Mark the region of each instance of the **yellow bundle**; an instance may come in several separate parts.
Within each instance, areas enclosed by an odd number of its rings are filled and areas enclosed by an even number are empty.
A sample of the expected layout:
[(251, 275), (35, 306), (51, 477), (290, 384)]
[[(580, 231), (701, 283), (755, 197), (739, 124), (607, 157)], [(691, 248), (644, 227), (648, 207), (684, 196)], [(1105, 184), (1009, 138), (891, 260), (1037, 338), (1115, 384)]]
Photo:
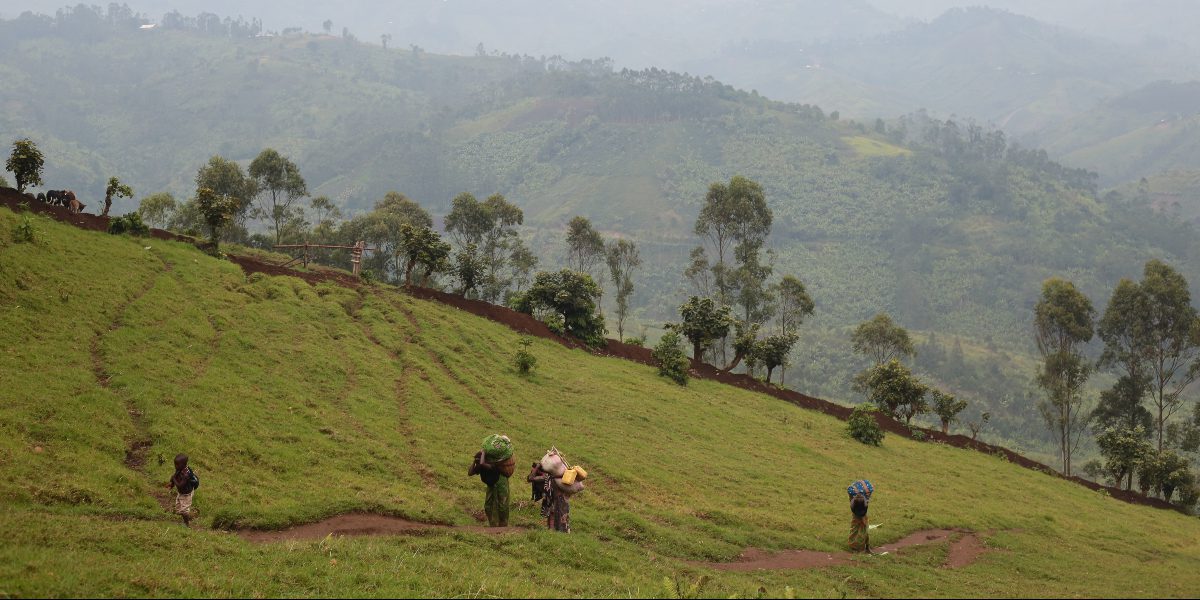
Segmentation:
[(577, 479), (581, 481), (587, 479), (587, 473), (581, 466), (575, 466), (564, 471), (562, 478), (562, 483), (568, 486), (574, 484)]

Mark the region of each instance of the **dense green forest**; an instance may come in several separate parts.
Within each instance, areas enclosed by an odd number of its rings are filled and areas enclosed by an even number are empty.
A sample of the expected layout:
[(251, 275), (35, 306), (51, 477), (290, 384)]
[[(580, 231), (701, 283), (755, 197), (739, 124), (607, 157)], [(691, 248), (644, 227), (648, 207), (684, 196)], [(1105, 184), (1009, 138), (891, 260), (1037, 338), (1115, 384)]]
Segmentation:
[(266, 147), (296, 161), (311, 197), (328, 196), (348, 218), (365, 213), (394, 189), (421, 204), (440, 224), (456, 194), (501, 194), (523, 211), (522, 238), (540, 259), (539, 269), (555, 270), (566, 263), (565, 226), (576, 215), (587, 217), (604, 236), (633, 239), (642, 251), (626, 330), (656, 335), (693, 290), (684, 275), (691, 249), (701, 244), (692, 229), (709, 184), (741, 174), (761, 184), (775, 219), (766, 247), (774, 279), (789, 273), (803, 280), (817, 307), (802, 328), (786, 381), (797, 389), (843, 401), (860, 401), (850, 382), (866, 363), (850, 349), (849, 330), (878, 312), (887, 312), (918, 339), (917, 368), (926, 377), (970, 400), (969, 416), (989, 411), (994, 417), (982, 436), (1028, 450), (1043, 450), (1047, 437), (1035, 404), (1032, 311), (1044, 278), (1067, 277), (1101, 307), (1120, 277), (1138, 278), (1147, 259), (1160, 258), (1179, 269), (1194, 288), (1200, 280), (1200, 244), (1194, 231), (1169, 212), (1154, 212), (1132, 194), (1101, 194), (1096, 174), (1055, 164), (1043, 151), (1015, 148), (1001, 134), (967, 122), (941, 121), (919, 113), (888, 122), (855, 122), (840, 118), (835, 108), (777, 102), (713, 81), (660, 70), (616, 70), (609, 61), (506, 56), (439, 56), (400, 42), (386, 49), (343, 36), (303, 34), (256, 38), (254, 22), (176, 15), (147, 31), (132, 13), (77, 8), (52, 18), (27, 15), (0, 23), (0, 133), (34, 138), (47, 156), (45, 189), (74, 189), (92, 211), (111, 175), (133, 186), (137, 196), (114, 205), (114, 215), (131, 210), (142, 197), (165, 190), (182, 201), (194, 194), (196, 172), (215, 154), (246, 165)]

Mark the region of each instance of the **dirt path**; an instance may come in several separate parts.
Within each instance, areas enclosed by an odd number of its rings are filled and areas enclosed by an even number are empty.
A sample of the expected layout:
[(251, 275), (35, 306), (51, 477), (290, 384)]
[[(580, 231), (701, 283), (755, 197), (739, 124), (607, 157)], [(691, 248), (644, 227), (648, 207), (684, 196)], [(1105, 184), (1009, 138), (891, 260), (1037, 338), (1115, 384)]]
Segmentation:
[(262, 543), (289, 541), (318, 540), (330, 536), (356, 536), (409, 535), (441, 531), (463, 531), (496, 535), (522, 532), (528, 529), (515, 527), (499, 528), (492, 528), (480, 526), (453, 526), (424, 523), (376, 514), (347, 514), (333, 517), (315, 523), (300, 525), (284, 530), (240, 530), (236, 533), (247, 541)]
[[(818, 568), (852, 564), (867, 557), (861, 554), (852, 554), (848, 552), (831, 553), (805, 550), (792, 550), (777, 552), (771, 552), (749, 547), (733, 562), (692, 563), (697, 565), (725, 571), (740, 571)], [(964, 530), (938, 529), (915, 532), (896, 542), (873, 548), (876, 555), (883, 552), (896, 553), (906, 548), (949, 540), (950, 546), (947, 560), (943, 563), (943, 568), (957, 568), (971, 565), (988, 549), (976, 533)]]

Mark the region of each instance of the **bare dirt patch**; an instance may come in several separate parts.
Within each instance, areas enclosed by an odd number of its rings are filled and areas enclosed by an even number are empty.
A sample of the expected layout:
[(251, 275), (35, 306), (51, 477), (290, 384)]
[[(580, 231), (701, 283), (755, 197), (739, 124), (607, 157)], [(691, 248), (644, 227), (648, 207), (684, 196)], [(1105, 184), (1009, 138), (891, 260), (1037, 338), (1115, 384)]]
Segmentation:
[[(692, 563), (717, 570), (740, 571), (819, 568), (851, 564), (858, 558), (865, 558), (869, 555), (844, 552), (833, 553), (804, 550), (792, 550), (771, 552), (749, 547), (733, 562)], [(896, 542), (873, 548), (874, 553), (898, 553), (906, 548), (950, 540), (949, 556), (943, 566), (947, 568), (957, 568), (971, 565), (988, 549), (976, 533), (964, 530), (936, 529), (915, 532)]]

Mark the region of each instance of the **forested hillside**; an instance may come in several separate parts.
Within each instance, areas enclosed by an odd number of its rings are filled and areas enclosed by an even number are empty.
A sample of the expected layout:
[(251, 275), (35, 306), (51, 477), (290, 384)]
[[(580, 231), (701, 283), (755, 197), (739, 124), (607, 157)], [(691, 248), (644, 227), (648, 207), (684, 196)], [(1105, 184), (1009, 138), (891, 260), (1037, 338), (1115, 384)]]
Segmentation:
[[(761, 184), (775, 219), (768, 241), (773, 278), (792, 273), (804, 281), (817, 306), (792, 357), (787, 383), (811, 393), (857, 402), (849, 383), (865, 362), (850, 351), (850, 328), (882, 310), (916, 334), (919, 369), (972, 402), (968, 414), (993, 413), (990, 435), (1019, 447), (1041, 447), (1044, 429), (1034, 405), (1031, 312), (1044, 278), (1067, 275), (1100, 306), (1121, 277), (1136, 278), (1147, 259), (1159, 257), (1178, 268), (1194, 286), (1200, 279), (1200, 249), (1194, 231), (1121, 196), (1100, 196), (1094, 174), (1061, 167), (1041, 152), (1009, 147), (1003, 135), (964, 123), (942, 122), (918, 114), (896, 122), (855, 123), (838, 117), (837, 107), (780, 103), (709, 80), (661, 71), (616, 71), (604, 60), (575, 62), (519, 56), (442, 57), (399, 43), (389, 50), (326, 34), (257, 38), (204, 34), (204, 20), (186, 19), (143, 31), (129, 15), (113, 17), (77, 10), (56, 19), (28, 17), (0, 23), (0, 131), (11, 137), (30, 135), (46, 150), (48, 189), (72, 188), (93, 209), (110, 175), (132, 185), (138, 197), (165, 190), (184, 200), (194, 194), (196, 171), (215, 153), (245, 165), (267, 146), (297, 161), (311, 196), (327, 195), (348, 214), (368, 210), (393, 189), (417, 201), (441, 220), (457, 193), (502, 194), (524, 212), (522, 235), (549, 271), (565, 264), (564, 227), (576, 215), (586, 216), (605, 236), (633, 239), (641, 248), (643, 264), (634, 281), (632, 331), (647, 326), (651, 338), (693, 290), (683, 273), (698, 241), (692, 230), (709, 184), (741, 174)], [(226, 20), (221, 31), (248, 32), (248, 24)], [(114, 205), (114, 215), (135, 207), (131, 200)]]

